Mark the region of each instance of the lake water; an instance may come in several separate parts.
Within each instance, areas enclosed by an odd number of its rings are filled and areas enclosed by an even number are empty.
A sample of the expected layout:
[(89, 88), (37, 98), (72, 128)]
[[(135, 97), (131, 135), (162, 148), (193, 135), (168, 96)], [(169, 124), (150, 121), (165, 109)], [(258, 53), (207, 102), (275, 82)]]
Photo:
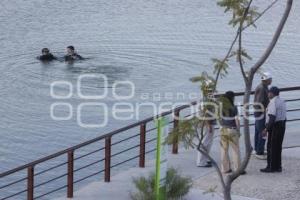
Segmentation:
[[(1, 0), (0, 5), (0, 117), (0, 172), (49, 154), (123, 126), (135, 120), (121, 121), (112, 120), (110, 113), (108, 126), (101, 128), (83, 128), (78, 125), (76, 118), (76, 109), (80, 103), (90, 102), (80, 98), (76, 92), (68, 99), (55, 99), (50, 94), (50, 84), (56, 81), (68, 81), (75, 86), (81, 74), (103, 74), (108, 77), (108, 97), (100, 101), (110, 108), (117, 100), (112, 97), (112, 85), (117, 81), (132, 81), (135, 86), (135, 95), (128, 102), (134, 103), (163, 101), (150, 97), (146, 100), (140, 97), (145, 93), (155, 93), (164, 94), (168, 92), (189, 94), (198, 92), (198, 86), (189, 82), (189, 78), (199, 74), (204, 70), (212, 72), (210, 58), (224, 56), (233, 38), (233, 29), (227, 25), (228, 17), (212, 0), (155, 0), (151, 1), (141, 0), (114, 1), (92, 0), (79, 1), (63, 0), (48, 1), (44, 0)], [(274, 84), (280, 87), (294, 86), (299, 85), (300, 66), (300, 23), (300, 3), (295, 0), (293, 10), (275, 50), (262, 69), (272, 72), (274, 79)], [(284, 1), (277, 4), (257, 23), (258, 29), (249, 28), (245, 36), (245, 47), (253, 58), (248, 66), (256, 60), (270, 40), (285, 6)], [(48, 64), (42, 64), (35, 58), (43, 47), (49, 47), (56, 56), (63, 56), (67, 45), (74, 45), (80, 54), (89, 59), (72, 65), (57, 61)], [(220, 82), (219, 91), (244, 89), (237, 63), (232, 63), (228, 77)], [(73, 107), (73, 118), (65, 121), (54, 121), (50, 115), (50, 106), (56, 102), (70, 103)], [(95, 79), (90, 79), (83, 83), (85, 94), (97, 94), (103, 91), (103, 83)], [(83, 114), (88, 123), (99, 118), (98, 109), (87, 109)], [(57, 92), (62, 95), (68, 93), (65, 87), (57, 86)], [(58, 107), (56, 112), (65, 116), (66, 110)], [(126, 86), (120, 86), (120, 93), (129, 91)], [(150, 116), (151, 112), (143, 111), (140, 116)], [(268, 3), (259, 5), (265, 7)], [(192, 100), (185, 97), (185, 101)]]

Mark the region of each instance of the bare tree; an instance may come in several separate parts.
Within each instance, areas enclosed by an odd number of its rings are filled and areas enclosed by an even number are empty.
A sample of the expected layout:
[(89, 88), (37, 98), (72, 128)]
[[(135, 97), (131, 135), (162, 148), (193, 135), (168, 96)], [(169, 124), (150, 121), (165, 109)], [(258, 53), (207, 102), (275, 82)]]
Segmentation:
[[(228, 67), (229, 67), (228, 63), (231, 58), (236, 57), (244, 82), (245, 86), (243, 101), (244, 106), (248, 106), (249, 104), (253, 81), (255, 74), (270, 56), (280, 36), (291, 11), (293, 0), (286, 0), (286, 7), (276, 30), (270, 43), (256, 63), (247, 70), (245, 66), (245, 59), (252, 59), (243, 47), (243, 34), (244, 30), (251, 26), (255, 26), (255, 22), (262, 17), (264, 13), (280, 0), (276, 0), (260, 13), (257, 12), (256, 7), (252, 6), (253, 0), (219, 0), (218, 5), (225, 8), (225, 12), (232, 12), (232, 17), (229, 24), (237, 28), (236, 34), (232, 43), (224, 58), (222, 59), (211, 59), (214, 63), (214, 68), (215, 78), (211, 77), (204, 73), (200, 76), (192, 78), (191, 81), (196, 82), (200, 82), (202, 92), (204, 97), (208, 97), (208, 91), (216, 91), (217, 84), (219, 79), (226, 76)], [(177, 140), (182, 141), (186, 147), (193, 147), (210, 159), (218, 174), (223, 190), (224, 200), (231, 200), (231, 185), (241, 174), (246, 169), (250, 159), (252, 150), (249, 125), (249, 115), (248, 108), (244, 107), (245, 112), (243, 117), (245, 149), (245, 154), (240, 167), (231, 174), (227, 175), (223, 175), (216, 161), (209, 154), (203, 145), (204, 133), (204, 128), (207, 122), (205, 118), (206, 114), (210, 109), (206, 106), (200, 108), (201, 116), (190, 118), (192, 119), (180, 121), (178, 128), (174, 129), (168, 140), (170, 143)], [(221, 99), (216, 101), (211, 100), (219, 106), (222, 104), (226, 107), (223, 100)], [(237, 46), (236, 50), (233, 49)]]

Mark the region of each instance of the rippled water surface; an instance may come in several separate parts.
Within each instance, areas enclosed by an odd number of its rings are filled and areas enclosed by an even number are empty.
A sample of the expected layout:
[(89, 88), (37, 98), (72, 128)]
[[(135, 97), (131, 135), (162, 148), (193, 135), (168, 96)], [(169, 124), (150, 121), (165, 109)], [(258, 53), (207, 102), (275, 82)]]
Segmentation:
[[(55, 81), (68, 81), (75, 85), (79, 75), (92, 73), (107, 75), (109, 82), (108, 92), (111, 93), (111, 85), (116, 81), (131, 80), (135, 85), (135, 95), (129, 102), (153, 101), (153, 99), (141, 100), (140, 95), (146, 92), (182, 92), (186, 93), (198, 91), (198, 86), (189, 82), (189, 78), (200, 73), (204, 70), (212, 72), (210, 58), (224, 55), (233, 37), (233, 31), (226, 23), (228, 19), (221, 9), (215, 5), (215, 1), (207, 0), (165, 0), (141, 1), (131, 0), (122, 1), (86, 0), (82, 1), (64, 0), (55, 0), (51, 1), (41, 0), (1, 0), (0, 7), (0, 117), (0, 172), (89, 139), (100, 135), (129, 123), (112, 120), (105, 128), (86, 129), (78, 126), (76, 120), (76, 112), (71, 120), (65, 121), (53, 121), (50, 116), (50, 105), (58, 101), (50, 97), (50, 84)], [(300, 65), (299, 51), (300, 47), (300, 6), (296, 0), (293, 10), (281, 38), (272, 55), (263, 68), (270, 71), (274, 74), (274, 84), (282, 87), (299, 85)], [(245, 42), (246, 48), (255, 62), (270, 40), (284, 7), (284, 2), (277, 4), (263, 19), (257, 23), (258, 29), (251, 28), (247, 33)], [(55, 55), (64, 56), (65, 47), (71, 44), (75, 46), (80, 54), (89, 59), (72, 65), (57, 61), (44, 65), (35, 59), (42, 47), (49, 47)], [(222, 80), (218, 90), (223, 91), (227, 89), (242, 90), (243, 85), (237, 64), (232, 63), (228, 79)], [(103, 85), (95, 80), (91, 80), (86, 84), (85, 92), (90, 94), (103, 90)], [(59, 101), (70, 103), (75, 107), (86, 100), (80, 100), (79, 95), (74, 95), (69, 99)], [(86, 115), (88, 120), (92, 120), (99, 115), (98, 110), (90, 110)], [(101, 101), (111, 107), (115, 101), (112, 97)], [(143, 112), (142, 116), (148, 116), (148, 112)], [(60, 88), (61, 92), (65, 92), (64, 88)]]

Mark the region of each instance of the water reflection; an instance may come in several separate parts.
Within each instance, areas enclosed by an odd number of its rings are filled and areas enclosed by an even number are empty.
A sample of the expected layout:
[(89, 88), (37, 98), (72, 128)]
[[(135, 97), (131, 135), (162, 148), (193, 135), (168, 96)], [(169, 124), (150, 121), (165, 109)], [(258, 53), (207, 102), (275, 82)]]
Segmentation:
[(120, 66), (106, 65), (99, 65), (88, 63), (84, 63), (87, 61), (82, 61), (79, 63), (67, 63), (66, 68), (66, 69), (68, 72), (80, 75), (83, 74), (102, 74), (108, 77), (109, 81), (110, 82), (114, 82), (117, 80), (122, 80), (127, 77), (129, 76), (129, 72), (128, 68)]

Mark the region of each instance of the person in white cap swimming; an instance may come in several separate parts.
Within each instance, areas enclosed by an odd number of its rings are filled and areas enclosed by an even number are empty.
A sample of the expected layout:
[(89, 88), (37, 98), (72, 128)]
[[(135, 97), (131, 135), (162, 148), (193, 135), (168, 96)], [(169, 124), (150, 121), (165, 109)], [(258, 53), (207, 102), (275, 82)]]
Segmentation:
[(268, 92), (268, 87), (272, 82), (272, 77), (270, 73), (266, 72), (264, 74), (263, 72), (261, 79), (261, 83), (256, 87), (254, 97), (254, 108), (255, 126), (254, 149), (256, 153), (256, 157), (259, 159), (266, 159), (266, 155), (264, 154), (265, 146), (265, 141), (266, 143), (263, 133), (262, 135), (264, 128), (265, 130), (266, 109), (269, 103)]

